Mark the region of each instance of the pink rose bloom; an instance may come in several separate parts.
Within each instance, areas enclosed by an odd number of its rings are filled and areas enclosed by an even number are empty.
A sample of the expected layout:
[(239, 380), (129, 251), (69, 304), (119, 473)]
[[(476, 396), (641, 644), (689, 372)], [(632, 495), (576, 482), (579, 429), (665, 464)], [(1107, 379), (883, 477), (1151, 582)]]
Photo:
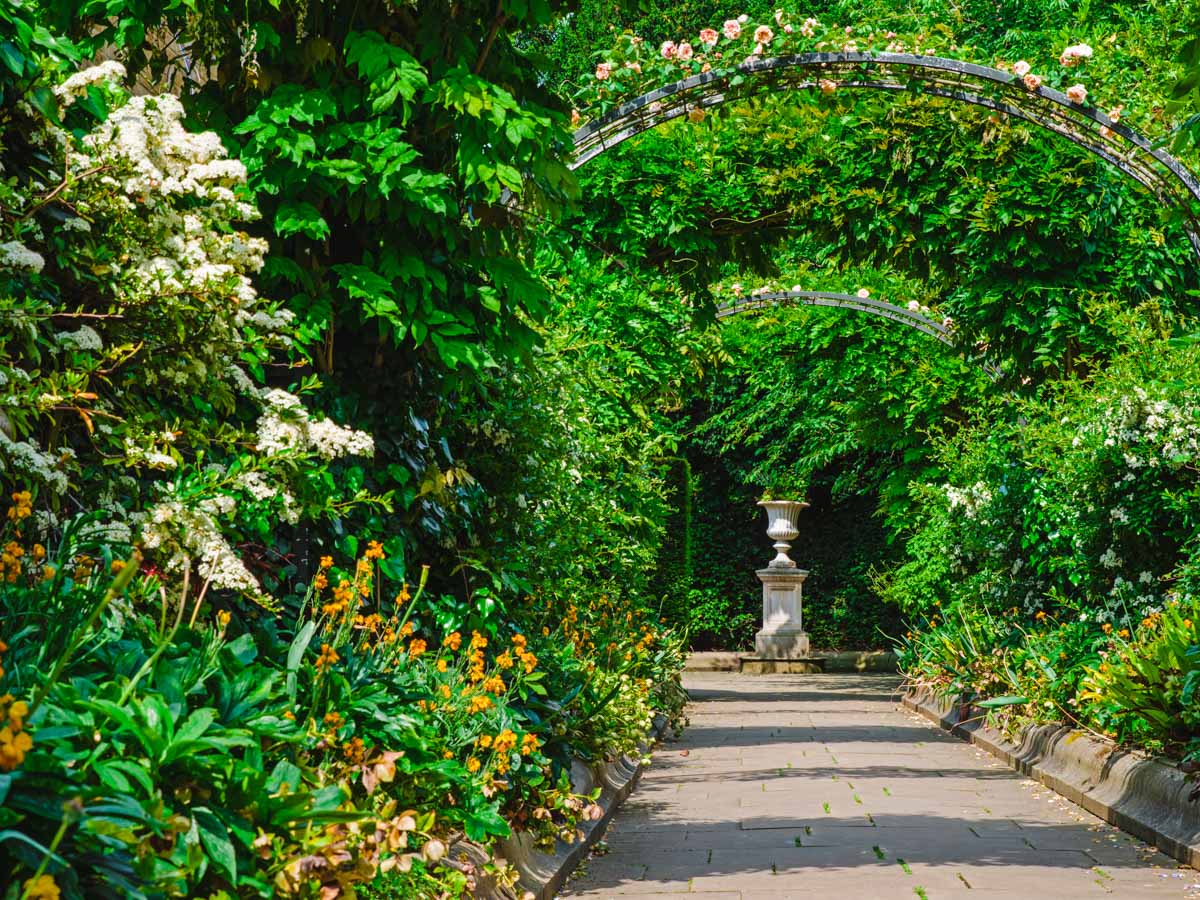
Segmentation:
[(661, 44), (660, 53), (664, 59), (671, 59), (675, 57), (677, 52), (676, 44), (672, 41), (666, 41)]
[(1027, 73), (1023, 78), (1023, 83), (1028, 90), (1036, 90), (1042, 85), (1042, 77), (1032, 73)]
[(788, 24), (783, 26), (783, 31), (787, 34), (792, 34), (794, 30), (792, 24)]
[(819, 82), (819, 87), (822, 92), (826, 94), (831, 94), (837, 89), (837, 83), (828, 79), (821, 79)]
[(701, 73), (706, 73), (712, 70), (711, 64), (705, 61), (700, 68)]
[(1031, 71), (1031, 67), (1029, 63), (1023, 60), (1020, 60), (1013, 65), (1013, 72), (1018, 77), (1023, 78)]
[(1087, 89), (1081, 84), (1074, 84), (1066, 90), (1066, 95), (1070, 101), (1077, 104), (1081, 104), (1085, 102), (1087, 98)]
[(723, 32), (726, 39), (731, 40), (737, 39), (741, 32), (741, 24), (736, 20), (727, 20), (723, 25)]
[(1102, 137), (1108, 138), (1112, 137), (1114, 133), (1108, 126), (1100, 126), (1099, 132)]
[(706, 115), (704, 109), (698, 108), (692, 108), (688, 113), (688, 119), (692, 124), (697, 124), (703, 121)]
[(801, 29), (801, 34), (805, 37), (810, 37), (814, 36), (815, 30), (821, 24), (815, 18), (809, 17), (803, 23)]
[(612, 70), (612, 64), (608, 63), (601, 63), (596, 66), (595, 75), (596, 79), (601, 80), (607, 80), (611, 74)]
[(1119, 122), (1123, 111), (1123, 106), (1120, 105), (1109, 111), (1108, 116), (1113, 123)]
[(764, 25), (760, 25), (755, 29), (754, 36), (755, 41), (761, 45), (769, 43), (773, 39), (774, 34), (771, 28)]
[(861, 299), (865, 299), (869, 298), (869, 290), (865, 288), (861, 288), (856, 292), (856, 296)]
[(1089, 58), (1093, 55), (1093, 51), (1091, 47), (1085, 44), (1078, 44), (1066, 48), (1060, 57), (1060, 63), (1065, 66), (1069, 67), (1073, 66), (1080, 60)]
[(749, 16), (746, 14), (742, 14), (737, 17), (737, 21), (741, 24), (745, 24), (748, 20)]
[(784, 14), (784, 9), (777, 9), (774, 13), (774, 18), (777, 24), (778, 25), (782, 25), (782, 21)]
[(642, 68), (639, 62), (635, 61), (628, 61), (625, 66), (628, 69), (636, 73), (641, 74)]
[(714, 29), (710, 28), (705, 28), (700, 31), (699, 38), (701, 43), (710, 47), (715, 46), (719, 38), (718, 32)]
[(694, 51), (692, 46), (689, 42), (685, 42), (678, 45), (677, 50), (677, 55), (680, 60), (690, 60), (693, 56)]
[(892, 31), (885, 32), (885, 39), (891, 40), (896, 37), (896, 33)]
[(853, 30), (852, 26), (845, 26), (844, 31), (845, 34), (850, 35), (853, 31)]

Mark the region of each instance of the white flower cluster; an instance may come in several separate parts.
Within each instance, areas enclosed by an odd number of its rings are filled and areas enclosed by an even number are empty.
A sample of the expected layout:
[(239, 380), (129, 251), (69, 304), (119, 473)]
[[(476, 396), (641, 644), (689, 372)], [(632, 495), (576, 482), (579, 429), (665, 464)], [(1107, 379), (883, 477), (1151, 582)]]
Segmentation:
[[(1152, 398), (1144, 388), (1139, 387), (1120, 398), (1115, 408), (1109, 409), (1096, 425), (1085, 427), (1083, 432), (1101, 435), (1104, 447), (1121, 449), (1127, 467), (1131, 470), (1163, 466), (1174, 467), (1193, 464), (1200, 456), (1200, 409), (1192, 406), (1182, 407), (1161, 396)], [(1133, 481), (1135, 477), (1132, 470), (1125, 477), (1125, 481)]]
[(983, 482), (978, 482), (974, 485), (964, 488), (958, 488), (947, 483), (944, 488), (949, 504), (950, 510), (961, 510), (967, 518), (975, 518), (981, 509), (991, 502), (993, 495)]
[(63, 448), (56, 452), (44, 452), (29, 441), (15, 441), (9, 438), (3, 429), (0, 429), (0, 457), (16, 472), (38, 483), (45, 484), (57, 493), (64, 493), (68, 486), (67, 476), (63, 469), (64, 465), (74, 457), (74, 452), (69, 448)]
[(93, 329), (85, 325), (75, 331), (67, 332), (60, 332), (55, 335), (56, 342), (63, 348), (84, 351), (99, 351), (103, 349), (103, 342), (99, 334)]
[(17, 241), (0, 242), (0, 270), (5, 268), (25, 270), (40, 273), (44, 266), (44, 258), (38, 253)]
[(169, 498), (152, 507), (141, 537), (145, 548), (157, 551), (166, 572), (180, 576), (188, 566), (194, 565), (199, 575), (214, 588), (236, 591), (247, 595), (261, 603), (269, 603), (259, 583), (244, 565), (223, 535), (215, 517), (232, 513), (234, 505), (232, 498), (223, 497), (193, 505)]
[(77, 72), (55, 87), (54, 92), (63, 107), (71, 106), (78, 96), (82, 96), (89, 86), (103, 82), (121, 81), (126, 77), (126, 70), (121, 63), (110, 60)]
[(269, 455), (292, 451), (307, 452), (312, 450), (327, 461), (348, 455), (371, 456), (374, 452), (374, 441), (370, 434), (338, 425), (330, 419), (313, 420), (297, 396), (279, 389), (271, 389), (261, 393), (265, 408), (258, 421), (258, 450)]

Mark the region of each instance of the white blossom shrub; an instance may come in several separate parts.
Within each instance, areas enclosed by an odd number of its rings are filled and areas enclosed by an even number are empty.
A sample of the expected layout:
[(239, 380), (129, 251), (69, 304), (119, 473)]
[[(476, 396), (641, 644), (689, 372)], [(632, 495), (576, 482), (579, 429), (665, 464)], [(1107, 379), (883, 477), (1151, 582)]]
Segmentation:
[[(252, 279), (263, 264), (267, 243), (237, 227), (258, 217), (245, 186), (246, 173), (213, 133), (185, 129), (183, 107), (174, 95), (127, 96), (119, 86), (125, 70), (113, 61), (71, 74), (54, 88), (62, 123), (25, 105), (13, 111), (0, 140), (0, 303), (0, 480), (8, 490), (34, 489), (43, 527), (77, 508), (106, 509), (113, 522), (131, 524), (165, 572), (178, 575), (190, 565), (212, 586), (266, 599), (235, 547), (247, 521), (295, 523), (338, 499), (311, 487), (314, 471), (343, 456), (373, 454), (371, 436), (310, 415), (295, 392), (263, 385), (269, 367), (287, 378), (293, 315), (256, 292)], [(107, 116), (98, 123), (79, 108), (107, 105)]]

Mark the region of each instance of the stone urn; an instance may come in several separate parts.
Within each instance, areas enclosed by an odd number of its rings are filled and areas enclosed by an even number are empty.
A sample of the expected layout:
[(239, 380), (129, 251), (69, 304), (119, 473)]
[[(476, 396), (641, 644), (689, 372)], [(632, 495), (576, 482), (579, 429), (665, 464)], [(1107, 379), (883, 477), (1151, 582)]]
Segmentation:
[(808, 658), (810, 651), (810, 642), (802, 624), (802, 586), (809, 573), (800, 569), (788, 555), (791, 541), (798, 537), (797, 519), (799, 512), (810, 505), (802, 501), (788, 500), (765, 500), (758, 503), (766, 512), (768, 520), (767, 535), (775, 541), (773, 545), (776, 555), (765, 568), (755, 572), (763, 584), (763, 628), (757, 633), (755, 642), (757, 655), (763, 659), (791, 660)]
[(791, 546), (790, 542), (798, 536), (797, 519), (801, 510), (810, 506), (806, 502), (790, 500), (762, 500), (757, 505), (764, 508), (768, 518), (767, 535), (776, 542), (773, 546), (778, 553), (768, 564), (770, 568), (796, 568), (796, 564), (788, 555)]

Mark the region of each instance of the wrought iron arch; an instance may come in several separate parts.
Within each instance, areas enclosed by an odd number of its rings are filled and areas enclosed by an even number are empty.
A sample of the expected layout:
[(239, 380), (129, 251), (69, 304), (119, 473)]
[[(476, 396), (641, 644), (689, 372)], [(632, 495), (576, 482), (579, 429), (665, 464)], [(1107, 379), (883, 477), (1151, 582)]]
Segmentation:
[[(719, 304), (715, 315), (718, 321), (728, 319), (741, 314), (773, 308), (805, 305), (847, 309), (865, 313), (894, 321), (931, 336), (952, 348), (959, 346), (946, 326), (918, 311), (877, 300), (841, 293), (798, 290), (790, 290), (753, 295)], [(1002, 378), (1002, 371), (992, 362), (983, 359), (978, 365), (994, 380)]]
[(933, 56), (883, 52), (810, 53), (750, 60), (732, 70), (704, 72), (661, 87), (629, 101), (575, 131), (572, 170), (583, 165), (603, 152), (645, 131), (696, 110), (704, 110), (734, 100), (783, 89), (797, 90), (818, 87), (821, 80), (830, 80), (842, 88), (911, 91), (918, 85), (921, 93), (984, 107), (1019, 118), (1058, 134), (1104, 160), (1149, 189), (1162, 204), (1183, 210), (1184, 226), (1196, 255), (1200, 258), (1200, 181), (1178, 160), (1136, 132), (1095, 109), (1071, 102), (1062, 92), (1043, 86), (1030, 91), (1016, 75), (988, 66)]

